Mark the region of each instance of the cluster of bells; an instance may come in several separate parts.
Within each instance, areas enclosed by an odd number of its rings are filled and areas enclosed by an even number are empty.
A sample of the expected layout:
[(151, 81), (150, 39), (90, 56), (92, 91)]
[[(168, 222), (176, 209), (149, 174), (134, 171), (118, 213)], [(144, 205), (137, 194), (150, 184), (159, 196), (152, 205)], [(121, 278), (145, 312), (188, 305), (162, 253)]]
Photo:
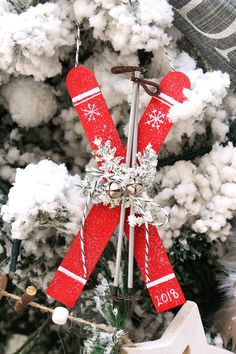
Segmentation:
[(106, 191), (108, 195), (111, 199), (118, 199), (124, 196), (131, 197), (133, 197), (137, 195), (141, 192), (142, 188), (142, 184), (137, 182), (134, 178), (130, 183), (126, 184), (122, 182), (116, 181), (110, 182), (108, 186)]

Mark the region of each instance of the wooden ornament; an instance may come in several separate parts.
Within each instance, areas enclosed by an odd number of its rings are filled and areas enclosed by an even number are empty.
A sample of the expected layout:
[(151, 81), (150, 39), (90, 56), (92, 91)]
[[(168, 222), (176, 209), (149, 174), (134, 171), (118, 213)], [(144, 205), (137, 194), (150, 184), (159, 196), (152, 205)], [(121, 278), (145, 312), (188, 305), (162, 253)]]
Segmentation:
[[(113, 208), (102, 204), (92, 206), (86, 218), (82, 234), (80, 229), (48, 287), (45, 293), (70, 308), (74, 306), (96, 264), (120, 222), (120, 206)], [(109, 140), (111, 148), (115, 148), (115, 157), (120, 157), (122, 162), (125, 157), (126, 152), (118, 133), (94, 74), (84, 66), (78, 66), (70, 70), (67, 76), (67, 87), (76, 111), (79, 117), (93, 152), (97, 150), (96, 139), (101, 139), (103, 143)], [(149, 225), (148, 230), (150, 250), (148, 259), (149, 277), (146, 276), (145, 260), (146, 256), (146, 229), (145, 225), (135, 228), (134, 247), (134, 256), (157, 312), (159, 313), (181, 305), (185, 302), (184, 296), (169, 260), (155, 225)], [(139, 122), (137, 148), (138, 152), (143, 154), (149, 143), (157, 154), (172, 125), (168, 117), (169, 109), (176, 103), (181, 103), (186, 99), (182, 90), (190, 88), (190, 81), (185, 74), (175, 71), (167, 74), (160, 82), (160, 95), (151, 98)], [(128, 219), (124, 224), (125, 236), (130, 239)], [(135, 193), (134, 189), (130, 187), (130, 193)], [(83, 271), (86, 262), (86, 272)], [(83, 238), (83, 246), (80, 244)], [(101, 166), (101, 161), (97, 164)]]
[(0, 274), (0, 299), (1, 299), (3, 295), (2, 296), (1, 291), (6, 289), (8, 279), (6, 274)]
[(14, 308), (17, 313), (22, 312), (32, 300), (35, 296), (37, 292), (37, 289), (33, 286), (28, 286), (24, 294), (21, 296), (20, 300), (16, 302), (15, 307), (16, 308)]
[(124, 354), (228, 354), (233, 353), (224, 349), (209, 345), (208, 345), (201, 320), (199, 311), (197, 305), (193, 302), (187, 301), (173, 320), (161, 338), (161, 339), (155, 341), (137, 344), (135, 348), (127, 347), (123, 347), (121, 353)]

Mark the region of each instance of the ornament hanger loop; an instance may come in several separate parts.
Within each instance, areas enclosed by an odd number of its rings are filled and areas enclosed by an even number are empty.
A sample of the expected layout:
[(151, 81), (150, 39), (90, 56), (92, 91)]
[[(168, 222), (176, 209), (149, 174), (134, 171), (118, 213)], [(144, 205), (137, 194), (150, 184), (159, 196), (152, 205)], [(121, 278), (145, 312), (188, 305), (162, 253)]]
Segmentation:
[[(136, 77), (132, 76), (134, 77), (131, 77), (131, 81), (137, 83), (142, 86), (146, 93), (151, 96), (156, 96), (160, 94), (160, 88), (158, 84), (154, 82), (147, 80), (146, 80)], [(151, 86), (155, 88), (155, 91), (151, 91), (148, 87), (149, 86)]]
[[(137, 84), (142, 86), (146, 93), (151, 96), (156, 96), (160, 94), (160, 89), (158, 84), (154, 82), (147, 80), (139, 78), (141, 77), (136, 76), (132, 76), (130, 80)], [(130, 73), (138, 72), (142, 73), (144, 72), (144, 68), (143, 67), (135, 66), (116, 66), (111, 68), (111, 72), (114, 74)], [(148, 86), (154, 87), (155, 89), (156, 90), (151, 90)]]
[(79, 55), (81, 42), (80, 37), (80, 30), (78, 25), (77, 29), (76, 40), (76, 47), (75, 62), (75, 67), (79, 65)]

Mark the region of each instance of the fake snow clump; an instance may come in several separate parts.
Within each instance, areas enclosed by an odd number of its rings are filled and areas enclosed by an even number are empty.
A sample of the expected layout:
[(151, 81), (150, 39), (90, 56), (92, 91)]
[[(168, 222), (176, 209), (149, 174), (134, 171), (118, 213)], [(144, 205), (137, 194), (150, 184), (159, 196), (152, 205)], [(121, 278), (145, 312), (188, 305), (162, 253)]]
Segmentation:
[(220, 71), (216, 71), (204, 73), (203, 74), (202, 69), (197, 69), (188, 73), (192, 85), (191, 90), (184, 89), (184, 93), (187, 98), (187, 100), (181, 104), (176, 104), (170, 109), (169, 114), (169, 118), (174, 122), (181, 120), (185, 120), (190, 118), (191, 116), (196, 117), (199, 115), (208, 104), (210, 104), (214, 106), (218, 106), (222, 103), (222, 99), (227, 95), (227, 89), (230, 84), (229, 75), (224, 73), (224, 74)]
[(57, 109), (56, 99), (52, 89), (49, 85), (39, 82), (37, 82), (30, 78), (18, 78), (20, 79), (11, 80), (11, 82), (2, 89), (2, 94), (5, 101), (7, 107), (11, 115), (11, 117), (19, 126), (29, 128), (38, 126), (39, 124), (48, 122), (50, 118), (54, 115)]
[(76, 0), (74, 3), (74, 9), (77, 20), (80, 24), (84, 20), (89, 21), (89, 26), (93, 28), (93, 34), (94, 38), (111, 42), (114, 50), (123, 52), (121, 54), (130, 54), (135, 52), (141, 48), (147, 51), (157, 50), (158, 48), (168, 44), (170, 39), (165, 31), (172, 24), (173, 16), (172, 7), (164, 0), (155, 1), (149, 0), (142, 0), (130, 6), (128, 0), (125, 2), (118, 0)]
[(38, 80), (44, 80), (45, 78), (57, 75), (61, 70), (61, 66), (60, 59), (63, 59), (65, 55), (68, 51), (68, 47), (73, 45), (74, 41), (73, 26), (69, 18), (71, 16), (68, 12), (71, 7), (63, 5), (67, 5), (61, 0), (61, 4), (51, 3), (39, 4), (35, 7), (31, 6), (26, 11), (19, 13), (11, 12), (11, 8), (3, 5), (0, 14), (0, 69), (10, 74), (15, 74), (32, 75)]
[(156, 196), (155, 201), (162, 205), (168, 205), (170, 216), (168, 224), (160, 228), (159, 231), (163, 238), (164, 245), (168, 250), (172, 245), (173, 239), (180, 236), (181, 232), (181, 228), (186, 227), (192, 228), (195, 232), (206, 234), (210, 240), (220, 239), (223, 240), (229, 236), (231, 226), (229, 222), (233, 217), (236, 210), (236, 149), (230, 142), (225, 148), (216, 143), (211, 152), (198, 160), (195, 164), (188, 161), (179, 161), (173, 166), (168, 166), (163, 168), (157, 173), (156, 182), (160, 189), (160, 193)]
[(224, 141), (229, 129), (229, 121), (231, 117), (231, 113), (227, 111), (227, 104), (225, 104), (223, 100), (227, 95), (227, 89), (229, 88), (230, 82), (228, 74), (217, 71), (203, 73), (202, 69), (194, 69), (185, 71), (190, 79), (192, 89), (183, 91), (188, 99), (181, 104), (176, 104), (169, 110), (169, 117), (174, 123), (172, 128), (165, 142), (170, 153), (171, 152), (178, 153), (181, 149), (181, 141), (184, 135), (188, 139), (188, 143), (191, 147), (194, 144), (196, 136), (202, 135), (204, 137), (207, 133), (207, 128), (211, 127), (213, 141)]
[(81, 181), (79, 175), (70, 176), (64, 164), (58, 165), (48, 160), (43, 160), (36, 164), (30, 164), (24, 169), (17, 169), (15, 182), (9, 193), (8, 203), (2, 207), (1, 213), (4, 221), (11, 224), (11, 234), (12, 238), (25, 239), (29, 237), (31, 232), (34, 228), (42, 226), (45, 221), (45, 226), (54, 228), (56, 233), (66, 234), (70, 234), (74, 235), (78, 230), (78, 226), (82, 216), (84, 203), (84, 199), (80, 192), (79, 185)]

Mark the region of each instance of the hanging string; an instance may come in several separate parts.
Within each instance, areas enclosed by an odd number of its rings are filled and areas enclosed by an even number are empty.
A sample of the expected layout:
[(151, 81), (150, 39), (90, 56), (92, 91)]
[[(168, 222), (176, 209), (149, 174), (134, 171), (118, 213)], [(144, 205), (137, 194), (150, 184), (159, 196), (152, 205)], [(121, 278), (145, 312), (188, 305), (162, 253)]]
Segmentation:
[(150, 282), (149, 269), (149, 226), (146, 220), (145, 221), (144, 223), (145, 227), (145, 271), (146, 283)]
[(163, 47), (166, 56), (169, 62), (170, 67), (172, 71), (175, 71), (175, 68), (173, 63), (170, 57), (168, 50), (164, 47), (164, 49)]
[[(85, 223), (93, 196), (95, 192), (97, 186), (104, 177), (102, 174), (95, 182), (89, 192), (88, 197), (87, 195), (85, 206), (83, 212), (81, 225), (80, 234), (80, 239), (81, 255), (83, 268), (84, 276), (85, 280), (87, 277), (87, 269), (85, 253), (84, 240), (84, 233)], [(91, 171), (95, 171), (96, 170), (92, 168)]]
[(92, 193), (91, 190), (89, 194), (87, 197), (85, 206), (83, 211), (81, 228), (80, 231), (80, 240), (81, 254), (83, 267), (84, 275), (85, 280), (87, 277), (87, 271), (85, 254), (84, 245), (84, 228), (85, 222), (87, 215), (90, 203), (91, 197), (92, 197)]
[(85, 253), (84, 244), (84, 232), (85, 220), (86, 220), (90, 205), (94, 192), (95, 189), (98, 182), (96, 181), (94, 185), (89, 192), (89, 193), (87, 197), (85, 206), (83, 211), (81, 227), (80, 232), (80, 240), (81, 252), (84, 275), (85, 280), (87, 277), (87, 270)]
[(80, 30), (78, 25), (77, 29), (76, 42), (76, 47), (75, 62), (75, 67), (79, 65), (79, 51), (81, 43), (80, 38)]

